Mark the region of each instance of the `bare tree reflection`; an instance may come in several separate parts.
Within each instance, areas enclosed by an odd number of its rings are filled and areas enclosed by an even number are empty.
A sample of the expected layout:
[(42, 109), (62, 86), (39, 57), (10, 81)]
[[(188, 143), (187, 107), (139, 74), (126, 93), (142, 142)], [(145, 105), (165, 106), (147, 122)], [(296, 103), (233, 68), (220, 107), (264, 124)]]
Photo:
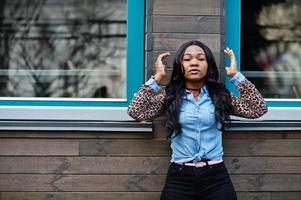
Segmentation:
[[(120, 78), (124, 76), (125, 53), (126, 45), (125, 39), (126, 35), (126, 3), (122, 0), (108, 1), (110, 0), (91, 0), (87, 1), (74, 0), (70, 1), (48, 0), (25, 0), (23, 1), (13, 0), (1, 2), (1, 36), (0, 42), (1, 47), (5, 47), (0, 56), (1, 60), (2, 81), (0, 86), (1, 96), (42, 97), (92, 97), (96, 89), (103, 85), (107, 85), (109, 90), (112, 91), (113, 97), (124, 97), (125, 93), (125, 80)], [(122, 87), (119, 90), (115, 88), (117, 84)]]

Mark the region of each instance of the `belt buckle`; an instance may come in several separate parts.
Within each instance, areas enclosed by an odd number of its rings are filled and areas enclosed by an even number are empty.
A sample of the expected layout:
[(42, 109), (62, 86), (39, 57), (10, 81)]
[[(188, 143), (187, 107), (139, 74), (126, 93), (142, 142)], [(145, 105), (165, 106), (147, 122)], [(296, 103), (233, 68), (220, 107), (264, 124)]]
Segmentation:
[(208, 163), (201, 161), (197, 163), (195, 167), (200, 167), (200, 168), (208, 165), (206, 164)]
[[(196, 167), (201, 167), (209, 166), (209, 162), (208, 164), (209, 159), (201, 159), (196, 165)], [(197, 165), (197, 164), (201, 164), (198, 166)]]
[(198, 161), (195, 159), (191, 162), (195, 165), (193, 166), (197, 168), (198, 166)]
[(203, 167), (207, 165), (207, 163), (202, 161), (193, 160), (192, 162), (194, 165), (194, 167), (198, 168), (199, 167)]

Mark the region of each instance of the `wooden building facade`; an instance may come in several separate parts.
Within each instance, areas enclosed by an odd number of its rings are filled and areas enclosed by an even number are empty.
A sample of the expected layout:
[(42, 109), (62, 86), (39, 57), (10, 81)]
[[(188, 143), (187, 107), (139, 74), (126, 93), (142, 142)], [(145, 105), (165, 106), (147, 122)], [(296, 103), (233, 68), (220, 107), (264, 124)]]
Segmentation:
[[(121, 127), (120, 131), (66, 130), (16, 130), (12, 128), (0, 131), (0, 200), (97, 200), (111, 200), (115, 199), (134, 200), (158, 200), (163, 187), (170, 159), (170, 149), (167, 141), (163, 117), (151, 123), (142, 123), (142, 126), (152, 127), (146, 131), (125, 131)], [(224, 159), (240, 200), (301, 200), (301, 130), (297, 120), (293, 125), (284, 128), (274, 123), (268, 126), (261, 121), (253, 121), (246, 126), (236, 123), (234, 128), (224, 132), (223, 141), (225, 155)], [(179, 45), (186, 40), (198, 39), (207, 44), (212, 50), (219, 66), (222, 70), (225, 65), (223, 50), (226, 46), (225, 19), (226, 13), (231, 11), (225, 9), (226, 2), (222, 0), (193, 0), (187, 1), (165, 0), (145, 0), (145, 80), (153, 73), (154, 62), (158, 54), (169, 50), (173, 54)], [(167, 62), (167, 68), (169, 76), (172, 68), (172, 57)], [(221, 81), (225, 81), (225, 75), (221, 69)], [(257, 128), (261, 126), (267, 126), (261, 130)]]

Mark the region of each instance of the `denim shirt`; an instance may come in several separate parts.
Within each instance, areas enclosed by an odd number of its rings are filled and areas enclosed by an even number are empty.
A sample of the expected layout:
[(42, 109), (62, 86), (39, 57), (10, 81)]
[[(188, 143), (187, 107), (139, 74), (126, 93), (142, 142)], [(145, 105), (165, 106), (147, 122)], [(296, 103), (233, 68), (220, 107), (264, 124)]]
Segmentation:
[[(171, 162), (181, 163), (191, 161), (199, 161), (203, 159), (215, 160), (219, 160), (223, 158), (222, 136), (222, 132), (220, 131), (221, 125), (215, 118), (215, 107), (209, 95), (207, 86), (205, 85), (201, 90), (197, 102), (194, 98), (191, 92), (187, 90), (182, 98), (182, 102), (179, 115), (179, 122), (181, 126), (181, 132), (176, 135), (173, 132), (171, 139), (171, 145), (172, 153)], [(230, 81), (236, 86), (246, 78), (242, 74), (238, 72)], [(154, 80), (150, 80), (145, 83), (156, 91), (158, 90), (158, 85)]]

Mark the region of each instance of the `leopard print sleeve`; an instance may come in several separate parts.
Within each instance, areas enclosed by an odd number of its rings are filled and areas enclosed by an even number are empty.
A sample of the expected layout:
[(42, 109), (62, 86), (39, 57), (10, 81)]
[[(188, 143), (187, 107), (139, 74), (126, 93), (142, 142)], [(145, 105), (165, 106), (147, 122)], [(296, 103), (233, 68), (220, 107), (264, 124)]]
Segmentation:
[(260, 117), (265, 114), (268, 110), (266, 103), (262, 96), (256, 88), (255, 85), (246, 79), (239, 83), (237, 87), (240, 92), (240, 98), (236, 97), (232, 94), (231, 93), (231, 98), (233, 109), (231, 114), (234, 115), (241, 117), (248, 118), (256, 118)]
[(154, 92), (151, 88), (148, 87), (143, 85), (141, 88), (134, 97), (129, 106), (127, 110), (128, 114), (133, 118), (139, 121), (148, 121), (153, 119), (161, 115), (163, 111), (164, 102), (165, 98), (165, 91), (163, 92), (158, 93)]

